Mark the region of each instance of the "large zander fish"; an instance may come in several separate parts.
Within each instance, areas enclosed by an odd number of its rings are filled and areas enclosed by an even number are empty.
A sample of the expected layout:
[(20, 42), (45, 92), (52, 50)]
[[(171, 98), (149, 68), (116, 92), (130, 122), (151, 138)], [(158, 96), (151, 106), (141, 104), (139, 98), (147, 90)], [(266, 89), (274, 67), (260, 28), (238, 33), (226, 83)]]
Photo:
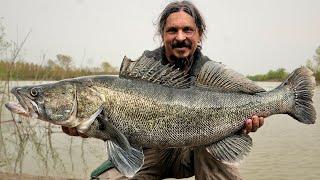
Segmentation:
[(15, 95), (19, 103), (10, 102), (5, 105), (11, 111), (22, 115), (37, 118), (55, 124), (70, 127), (75, 127), (81, 132), (93, 137), (106, 141), (109, 158), (122, 173), (128, 176), (134, 175), (142, 166), (144, 157), (141, 147), (167, 148), (172, 147), (193, 147), (204, 146), (216, 159), (229, 163), (237, 162), (249, 152), (252, 144), (251, 139), (248, 135), (239, 132), (243, 127), (245, 120), (255, 115), (266, 117), (275, 114), (288, 114), (298, 121), (307, 124), (315, 124), (316, 114), (312, 101), (315, 81), (310, 70), (304, 67), (298, 68), (278, 87), (271, 91), (267, 92), (243, 76), (231, 70), (226, 69), (223, 65), (213, 62), (206, 62), (195, 79), (185, 76), (180, 70), (145, 57), (141, 57), (136, 63), (125, 59), (122, 65), (119, 77), (113, 76), (94, 76), (63, 80), (55, 83), (13, 88), (11, 92)]

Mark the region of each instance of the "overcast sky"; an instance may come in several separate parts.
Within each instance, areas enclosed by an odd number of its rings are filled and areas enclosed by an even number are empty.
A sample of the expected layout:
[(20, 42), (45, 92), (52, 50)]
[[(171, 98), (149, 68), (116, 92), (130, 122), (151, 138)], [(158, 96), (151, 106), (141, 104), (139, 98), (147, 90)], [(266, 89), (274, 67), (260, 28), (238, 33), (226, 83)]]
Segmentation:
[[(6, 28), (7, 39), (16, 41), (17, 37), (21, 41), (31, 29), (31, 33), (24, 47), (24, 57), (29, 61), (41, 63), (41, 55), (45, 54), (47, 58), (54, 58), (56, 54), (62, 53), (72, 56), (77, 66), (100, 66), (102, 61), (108, 61), (113, 65), (119, 67), (124, 55), (134, 59), (138, 58), (146, 48), (151, 50), (161, 45), (155, 36), (155, 23), (159, 14), (169, 1), (134, 0), (130, 1), (84, 0), (0, 0), (0, 17), (4, 17), (2, 22)], [(198, 0), (194, 2), (204, 17), (208, 27), (207, 36), (203, 44), (203, 53), (215, 61), (221, 61), (229, 67), (244, 74), (264, 73), (271, 69), (283, 67), (290, 71), (305, 64), (306, 60), (314, 55), (314, 51), (320, 44), (320, 0), (314, 0)]]

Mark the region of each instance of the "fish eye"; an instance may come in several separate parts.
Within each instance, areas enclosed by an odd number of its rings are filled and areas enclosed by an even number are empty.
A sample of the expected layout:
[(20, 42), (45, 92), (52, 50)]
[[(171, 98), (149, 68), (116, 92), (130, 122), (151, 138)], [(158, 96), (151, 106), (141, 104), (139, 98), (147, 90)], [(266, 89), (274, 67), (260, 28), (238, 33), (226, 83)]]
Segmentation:
[(30, 95), (34, 97), (36, 97), (38, 94), (38, 92), (36, 88), (32, 88), (30, 91)]

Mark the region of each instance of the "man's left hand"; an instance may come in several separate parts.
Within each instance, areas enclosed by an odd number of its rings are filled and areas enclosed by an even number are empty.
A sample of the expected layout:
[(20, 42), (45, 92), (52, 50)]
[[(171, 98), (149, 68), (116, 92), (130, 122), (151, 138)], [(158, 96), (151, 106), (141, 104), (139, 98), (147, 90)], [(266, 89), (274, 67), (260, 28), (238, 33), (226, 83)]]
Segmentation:
[(253, 115), (251, 119), (247, 119), (245, 122), (245, 129), (244, 127), (243, 132), (247, 134), (251, 132), (256, 132), (258, 128), (260, 128), (264, 123), (264, 118), (262, 117), (254, 116)]

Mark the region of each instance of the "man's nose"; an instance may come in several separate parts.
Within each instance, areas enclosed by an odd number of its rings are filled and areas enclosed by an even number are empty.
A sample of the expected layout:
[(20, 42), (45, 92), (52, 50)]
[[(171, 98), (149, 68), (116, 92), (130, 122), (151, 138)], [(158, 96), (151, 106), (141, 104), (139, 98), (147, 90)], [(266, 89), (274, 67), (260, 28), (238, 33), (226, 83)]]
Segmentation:
[(178, 31), (177, 33), (176, 40), (181, 41), (185, 40), (186, 38), (186, 34), (182, 31)]

